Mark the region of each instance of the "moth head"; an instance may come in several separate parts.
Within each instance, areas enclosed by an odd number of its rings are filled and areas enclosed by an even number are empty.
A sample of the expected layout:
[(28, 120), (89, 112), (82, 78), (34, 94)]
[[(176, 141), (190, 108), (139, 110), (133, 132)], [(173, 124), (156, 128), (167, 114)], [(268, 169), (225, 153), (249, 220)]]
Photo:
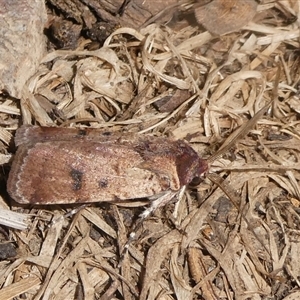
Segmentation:
[(207, 171), (208, 169), (208, 165), (207, 161), (202, 159), (197, 155), (185, 155), (184, 157), (183, 155), (177, 165), (177, 170), (180, 181), (181, 186), (183, 186), (189, 184), (195, 179), (202, 177)]

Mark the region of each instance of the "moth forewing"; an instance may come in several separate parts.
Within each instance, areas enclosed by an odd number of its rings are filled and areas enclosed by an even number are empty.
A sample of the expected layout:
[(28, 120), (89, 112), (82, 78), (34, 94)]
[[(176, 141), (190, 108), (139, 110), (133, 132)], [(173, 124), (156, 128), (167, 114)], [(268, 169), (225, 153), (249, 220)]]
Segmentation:
[(96, 129), (49, 128), (32, 126), (32, 127), (25, 126), (18, 130), (16, 136), (16, 142), (19, 146), (12, 165), (8, 180), (7, 189), (12, 198), (21, 203), (42, 204), (105, 202), (120, 202), (131, 199), (151, 197), (169, 192), (175, 194), (195, 177), (199, 176), (207, 171), (207, 165), (185, 141), (150, 136), (104, 132)]

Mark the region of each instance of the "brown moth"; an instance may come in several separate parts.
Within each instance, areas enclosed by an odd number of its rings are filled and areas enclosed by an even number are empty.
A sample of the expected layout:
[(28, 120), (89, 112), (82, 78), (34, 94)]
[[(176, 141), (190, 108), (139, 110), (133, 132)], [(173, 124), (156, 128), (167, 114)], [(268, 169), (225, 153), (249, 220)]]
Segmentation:
[(145, 135), (110, 133), (95, 129), (83, 129), (27, 126), (23, 126), (16, 132), (15, 143), (18, 148), (10, 172), (7, 185), (8, 192), (13, 199), (20, 203), (43, 204), (103, 202), (116, 202), (131, 199), (158, 196), (173, 197), (182, 187), (186, 185), (195, 177), (201, 176), (207, 169), (207, 163), (184, 141)]

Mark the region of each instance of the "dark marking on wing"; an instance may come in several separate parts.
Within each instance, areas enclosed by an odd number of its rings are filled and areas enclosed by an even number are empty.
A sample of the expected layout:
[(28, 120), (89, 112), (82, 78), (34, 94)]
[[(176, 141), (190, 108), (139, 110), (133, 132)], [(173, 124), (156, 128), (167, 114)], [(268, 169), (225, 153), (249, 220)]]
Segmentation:
[(106, 188), (108, 185), (108, 180), (105, 178), (103, 178), (99, 180), (99, 187), (102, 188)]
[(70, 176), (71, 176), (73, 180), (73, 184), (72, 189), (76, 191), (80, 190), (82, 187), (82, 178), (84, 173), (80, 171), (73, 168), (72, 168), (70, 172)]
[(87, 131), (84, 129), (78, 129), (77, 133), (77, 137), (81, 138), (82, 137), (83, 137), (87, 135)]
[(111, 136), (112, 134), (112, 132), (106, 131), (101, 134), (104, 136)]

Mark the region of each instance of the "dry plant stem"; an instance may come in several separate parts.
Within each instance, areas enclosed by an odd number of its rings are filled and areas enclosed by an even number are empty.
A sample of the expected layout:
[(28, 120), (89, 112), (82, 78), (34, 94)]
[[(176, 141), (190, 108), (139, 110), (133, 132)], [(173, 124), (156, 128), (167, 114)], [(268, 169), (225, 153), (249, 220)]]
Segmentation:
[(231, 189), (229, 184), (223, 184), (223, 179), (217, 174), (216, 174), (210, 173), (212, 174), (207, 174), (207, 178), (215, 184), (220, 188), (222, 189), (222, 190), (228, 197), (233, 203), (237, 210), (240, 210), (240, 203), (239, 199), (234, 190)]
[(79, 213), (75, 215), (70, 227), (60, 247), (57, 251), (57, 254), (54, 256), (46, 275), (45, 279), (39, 291), (35, 297), (35, 300), (37, 300), (41, 299), (42, 296), (46, 296), (44, 295), (46, 288), (47, 290), (47, 286), (52, 278), (53, 273), (55, 272), (58, 267), (57, 263), (58, 263), (60, 255), (63, 250), (65, 246), (72, 231), (73, 231), (76, 224), (77, 220), (79, 217), (81, 212), (79, 212)]
[(180, 60), (182, 69), (183, 69), (184, 75), (184, 76), (188, 82), (191, 82), (192, 86), (192, 87), (196, 92), (197, 95), (202, 95), (202, 93), (197, 83), (193, 77), (191, 71), (188, 67), (185, 61), (180, 53), (165, 33), (163, 33), (164, 38), (166, 41), (171, 50), (175, 57), (176, 57)]
[(120, 121), (132, 119), (136, 111), (136, 109), (142, 105), (149, 89), (150, 85), (149, 83), (144, 89), (137, 94), (130, 103), (128, 107), (125, 112), (121, 115), (119, 116), (118, 121)]
[(243, 294), (242, 284), (242, 280), (243, 279), (239, 278), (237, 283), (236, 280), (237, 279), (232, 273), (232, 269), (230, 266), (231, 262), (232, 261), (228, 260), (229, 254), (229, 253), (233, 251), (235, 243), (234, 236), (232, 236), (232, 241), (228, 241), (227, 244), (227, 248), (225, 248), (221, 253), (219, 250), (215, 249), (213, 245), (206, 240), (201, 238), (201, 242), (207, 251), (219, 262), (220, 266), (223, 270), (230, 285), (235, 291), (234, 292), (234, 299), (240, 299), (240, 298)]
[[(200, 281), (194, 286), (191, 292), (191, 295), (190, 299), (194, 299), (196, 292), (197, 294), (200, 287), (202, 290), (203, 285), (209, 285), (209, 283), (212, 283), (215, 278), (220, 271), (220, 269), (219, 265), (217, 265), (214, 270), (213, 270), (209, 273)], [(211, 298), (207, 298), (207, 299), (218, 300), (220, 299), (212, 289), (212, 294)], [(212, 297), (217, 297), (215, 298)]]
[[(278, 63), (278, 68), (275, 79), (274, 84), (272, 91), (273, 96), (272, 109), (274, 115), (276, 116), (277, 114), (276, 104), (278, 103), (278, 90), (280, 78), (281, 72), (281, 67)], [(278, 116), (279, 118), (281, 117), (279, 116)]]
[(60, 127), (66, 127), (71, 124), (77, 123), (92, 122), (98, 122), (99, 128), (105, 128), (112, 127), (118, 125), (124, 125), (137, 124), (142, 123), (142, 120), (133, 120), (115, 121), (103, 123), (103, 120), (95, 118), (76, 118), (76, 119), (63, 122)]
[(170, 114), (162, 120), (159, 122), (143, 130), (139, 131), (139, 133), (144, 133), (149, 131), (157, 127), (166, 122), (173, 117), (183, 108), (190, 102), (193, 100), (197, 97), (197, 95), (193, 95), (182, 104)]
[[(127, 239), (126, 235), (126, 231), (125, 226), (122, 219), (117, 206), (116, 205), (112, 205), (113, 214), (117, 223), (118, 232), (117, 236), (118, 240), (118, 245), (119, 249), (123, 249), (124, 245), (125, 244), (126, 244)], [(120, 252), (121, 254), (121, 251)]]
[(111, 300), (113, 298), (114, 294), (120, 285), (120, 282), (118, 280), (114, 280), (113, 282), (107, 290), (101, 297), (100, 300)]
[(28, 221), (29, 215), (23, 213), (19, 213), (15, 212), (5, 209), (0, 208), (0, 224), (6, 226), (20, 230), (25, 230), (28, 226)]
[(188, 251), (188, 262), (191, 274), (194, 280), (197, 284), (198, 285), (201, 281), (201, 288), (204, 300), (205, 299), (209, 299), (216, 300), (218, 299), (215, 294), (213, 290), (211, 282), (207, 279), (207, 270), (205, 269), (205, 265), (203, 262), (203, 255), (200, 249), (196, 248), (189, 248)]
[(14, 299), (19, 296), (19, 295), (31, 290), (41, 284), (41, 282), (39, 278), (29, 277), (22, 279), (21, 280), (3, 288), (1, 288), (0, 293), (0, 299), (5, 300)]
[(132, 285), (129, 280), (128, 280), (117, 272), (115, 269), (101, 265), (102, 264), (94, 264), (92, 265), (98, 268), (102, 269), (108, 273), (112, 274), (115, 277), (121, 282), (125, 283), (131, 291), (134, 296), (137, 297), (138, 297), (138, 294), (136, 290), (135, 286)]

